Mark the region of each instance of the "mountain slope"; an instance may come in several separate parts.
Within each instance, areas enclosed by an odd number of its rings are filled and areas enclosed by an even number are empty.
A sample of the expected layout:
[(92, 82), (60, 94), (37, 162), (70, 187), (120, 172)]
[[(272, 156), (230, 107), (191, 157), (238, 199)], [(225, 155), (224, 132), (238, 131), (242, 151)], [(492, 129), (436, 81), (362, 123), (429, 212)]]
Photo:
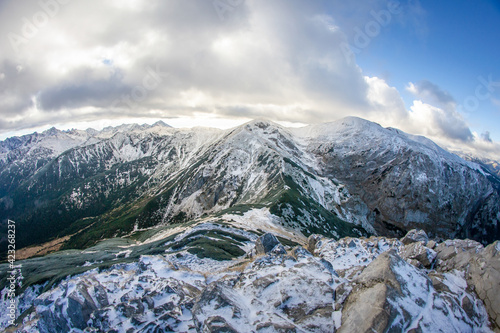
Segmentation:
[[(351, 193), (359, 195), (373, 213), (373, 225), (379, 234), (393, 233), (400, 235), (412, 228), (424, 228), (433, 235), (459, 237), (468, 237), (487, 242), (500, 237), (496, 223), (499, 217), (499, 189), (495, 180), (478, 165), (464, 160), (440, 148), (429, 140), (421, 137), (415, 137), (394, 129), (385, 129), (376, 124), (357, 118), (347, 118), (334, 124), (316, 126), (300, 129), (299, 134), (307, 131), (308, 141), (308, 150), (315, 154), (320, 161), (320, 169), (326, 177), (336, 177), (347, 185)], [(492, 207), (485, 210), (480, 207)]]

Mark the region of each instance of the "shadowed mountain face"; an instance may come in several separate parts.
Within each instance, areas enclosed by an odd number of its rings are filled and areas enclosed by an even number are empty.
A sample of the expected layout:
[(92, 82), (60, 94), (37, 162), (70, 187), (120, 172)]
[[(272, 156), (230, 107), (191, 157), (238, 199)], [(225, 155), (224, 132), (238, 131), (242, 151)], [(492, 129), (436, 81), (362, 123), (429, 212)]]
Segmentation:
[[(334, 238), (372, 234), (392, 236), (401, 236), (412, 228), (424, 228), (432, 237), (465, 237), (488, 243), (500, 238), (498, 223), (500, 219), (500, 180), (478, 164), (466, 161), (443, 150), (425, 138), (418, 138), (357, 118), (346, 118), (336, 122), (297, 129), (288, 129), (267, 121), (254, 121), (230, 130), (204, 129), (174, 129), (160, 123), (150, 126), (126, 126), (100, 131), (82, 131), (62, 132), (55, 130), (0, 142), (0, 218), (4, 224), (8, 219), (16, 221), (18, 247), (44, 242), (53, 238), (74, 234), (65, 247), (88, 247), (100, 239), (128, 234), (134, 230), (160, 225), (178, 224), (200, 217), (247, 211), (253, 208), (267, 208), (285, 228), (295, 229), (306, 235), (318, 233)], [(1, 230), (5, 241), (6, 227)]]

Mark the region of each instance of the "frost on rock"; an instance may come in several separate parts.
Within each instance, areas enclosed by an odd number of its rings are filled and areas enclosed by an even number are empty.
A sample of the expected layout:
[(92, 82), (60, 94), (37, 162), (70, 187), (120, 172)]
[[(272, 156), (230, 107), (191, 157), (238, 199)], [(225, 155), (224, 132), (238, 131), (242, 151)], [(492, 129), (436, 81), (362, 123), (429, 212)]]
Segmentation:
[(53, 289), (39, 296), (34, 302), (35, 312), (34, 321), (26, 323), (28, 328), (36, 329), (40, 332), (68, 332), (89, 327), (102, 332), (106, 332), (115, 330), (124, 331), (131, 329), (135, 331), (154, 331), (187, 330), (192, 323), (192, 317), (190, 313), (194, 300), (204, 285), (204, 277), (199, 274), (177, 271), (167, 262), (158, 257), (143, 257), (137, 264), (120, 264), (100, 273), (96, 270), (89, 271), (85, 274), (66, 279)]
[[(446, 241), (428, 248), (421, 242), (414, 242), (404, 245), (400, 240), (382, 237), (330, 239), (315, 235), (309, 237), (305, 246), (284, 247), (273, 234), (265, 234), (259, 238), (255, 234), (245, 247), (248, 253), (241, 257), (220, 261), (198, 257), (185, 251), (141, 256), (135, 262), (115, 264), (108, 268), (91, 269), (81, 274), (67, 277), (42, 294), (43, 285), (31, 286), (16, 299), (24, 316), (17, 330), (23, 332), (156, 332), (170, 331), (193, 332), (348, 332), (392, 331), (403, 332), (491, 332), (490, 327), (497, 329), (500, 308), (498, 242), (485, 248), (472, 241)], [(205, 224), (190, 229), (175, 238), (181, 240), (217, 226)], [(255, 252), (256, 243), (268, 243), (270, 251)], [(3, 290), (0, 309), (5, 309), (8, 303)], [(0, 324), (3, 329), (7, 326), (7, 319), (2, 315)], [(236, 229), (233, 233), (245, 234), (244, 230)], [(424, 265), (425, 260), (432, 264), (430, 268)]]
[(338, 241), (326, 239), (316, 241), (314, 252), (320, 257), (330, 262), (335, 270), (340, 271), (351, 271), (356, 269), (356, 267), (362, 267), (367, 265), (383, 252), (393, 248), (398, 248), (402, 245), (400, 241), (396, 239), (390, 239), (383, 237), (372, 237), (368, 239), (350, 238), (344, 238)]
[(311, 332), (326, 332), (334, 330), (334, 324), (332, 320), (334, 292), (332, 286), (333, 282), (331, 274), (326, 267), (310, 256), (301, 251), (297, 251), (297, 259), (287, 255), (267, 255), (259, 258), (238, 276), (214, 282), (204, 290), (193, 310), (198, 329), (208, 326), (215, 321), (226, 327), (230, 327), (239, 332), (246, 332), (263, 330), (271, 332), (284, 330), (294, 332), (304, 331)]
[[(488, 321), (484, 311), (474, 297), (466, 293), (463, 288), (458, 287), (459, 291), (455, 295), (451, 291), (439, 293), (433, 288), (431, 280), (423, 273), (399, 257), (395, 251), (388, 251), (381, 255), (370, 264), (354, 281), (355, 286), (347, 299), (342, 315), (342, 325), (339, 332), (395, 331), (406, 332), (414, 329), (421, 332), (471, 332), (482, 329), (488, 332)], [(464, 306), (460, 300), (466, 296), (470, 303)], [(470, 312), (465, 310), (473, 308)]]

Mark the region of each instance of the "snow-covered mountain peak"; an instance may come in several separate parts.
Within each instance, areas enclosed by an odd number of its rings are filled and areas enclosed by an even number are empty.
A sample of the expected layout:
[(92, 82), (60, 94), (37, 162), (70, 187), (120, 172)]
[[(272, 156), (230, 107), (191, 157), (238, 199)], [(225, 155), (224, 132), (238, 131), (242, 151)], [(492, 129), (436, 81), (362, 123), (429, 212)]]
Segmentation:
[[(107, 128), (99, 132), (87, 131), (62, 132), (55, 130), (56, 136), (34, 135), (0, 142), (0, 175), (3, 179), (5, 193), (25, 183), (29, 192), (44, 184), (38, 180), (44, 177), (58, 187), (60, 177), (66, 182), (106, 175), (104, 179), (80, 189), (81, 183), (74, 183), (71, 196), (53, 202), (57, 207), (64, 200), (66, 208), (92, 201), (100, 195), (107, 197), (114, 191), (129, 191), (128, 186), (135, 182), (133, 193), (144, 196), (139, 200), (152, 200), (146, 196), (165, 192), (164, 205), (155, 213), (163, 216), (153, 221), (165, 221), (181, 212), (190, 217), (227, 208), (236, 203), (254, 203), (255, 198), (266, 192), (270, 197), (262, 202), (270, 205), (275, 201), (278, 209), (292, 221), (303, 215), (303, 224), (337, 218), (363, 227), (366, 231), (390, 232), (389, 226), (393, 225), (402, 230), (429, 223), (428, 230), (437, 234), (465, 232), (474, 222), (478, 230), (485, 226), (480, 223), (490, 220), (489, 211), (496, 220), (496, 208), (472, 212), (468, 209), (477, 205), (492, 205), (497, 197), (495, 189), (477, 164), (465, 161), (443, 150), (427, 139), (417, 137), (355, 117), (348, 117), (334, 122), (298, 128), (287, 128), (267, 120), (256, 120), (228, 130), (209, 128), (174, 128), (163, 125), (125, 125)], [(95, 193), (76, 200), (76, 195), (96, 186), (100, 189)], [(484, 214), (475, 221), (470, 221), (472, 214)], [(113, 168), (120, 168), (119, 173), (112, 173)], [(315, 210), (313, 214), (307, 212), (312, 206)], [(63, 196), (70, 192), (60, 190)], [(21, 166), (24, 173), (18, 173)], [(301, 195), (301, 201), (294, 200)]]
[(170, 127), (168, 128), (173, 127), (169, 125), (161, 120), (159, 121), (158, 121), (151, 125), (151, 127)]
[(274, 127), (282, 127), (282, 126), (274, 122), (264, 118), (259, 118), (252, 120), (240, 126), (254, 127), (258, 127), (263, 129), (271, 126)]
[(464, 160), (440, 147), (430, 139), (420, 136), (408, 134), (398, 129), (389, 127), (385, 128), (378, 124), (361, 118), (353, 117), (346, 117), (333, 122), (311, 125), (300, 128), (289, 129), (291, 133), (307, 142), (314, 142), (318, 141), (335, 143), (336, 149), (343, 151), (347, 154), (361, 150), (365, 150), (373, 152), (378, 151), (391, 151), (397, 155), (405, 151), (409, 151), (430, 156), (433, 161), (446, 161), (467, 166), (473, 169), (478, 169), (478, 166)]
[(44, 131), (42, 133), (43, 136), (56, 136), (61, 133), (62, 133), (61, 131), (54, 127), (51, 127), (51, 128)]
[(279, 132), (281, 133), (288, 132), (289, 129), (283, 126), (271, 121), (264, 119), (256, 119), (239, 126), (234, 129), (239, 130), (243, 130), (251, 132), (258, 135), (262, 135), (267, 136), (275, 134)]
[(366, 135), (374, 135), (384, 129), (379, 124), (371, 122), (361, 118), (355, 117), (347, 117), (331, 122), (309, 125), (304, 127), (288, 129), (297, 136), (304, 138), (320, 138), (329, 139), (341, 135), (356, 133), (362, 133)]
[(348, 116), (334, 122), (332, 122), (338, 126), (340, 126), (346, 128), (354, 128), (357, 130), (362, 130), (362, 129), (366, 130), (368, 129), (373, 130), (378, 129), (382, 129), (382, 126), (381, 126), (377, 123), (369, 121), (365, 119), (353, 116)]

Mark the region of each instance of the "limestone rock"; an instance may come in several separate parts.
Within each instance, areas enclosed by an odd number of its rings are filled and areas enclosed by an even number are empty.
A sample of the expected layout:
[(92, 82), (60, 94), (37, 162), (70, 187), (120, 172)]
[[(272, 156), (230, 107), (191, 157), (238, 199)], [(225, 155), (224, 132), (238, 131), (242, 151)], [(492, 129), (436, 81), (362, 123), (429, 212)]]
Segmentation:
[(425, 246), (420, 242), (415, 242), (407, 245), (401, 248), (400, 254), (403, 259), (412, 259), (422, 266), (426, 268), (430, 268), (435, 259), (437, 255), (435, 251), (430, 249)]
[(462, 240), (459, 239), (455, 240), (446, 240), (435, 247), (436, 257), (436, 267), (439, 271), (444, 272), (451, 271), (455, 269), (461, 270), (466, 268), (470, 263), (471, 258), (483, 251), (483, 245), (473, 240)]
[(469, 284), (472, 285), (479, 298), (483, 300), (487, 311), (496, 329), (500, 331), (500, 245), (499, 240), (488, 246), (476, 257), (471, 260), (470, 267), (467, 275)]
[(394, 299), (401, 287), (392, 268), (398, 259), (393, 251), (381, 255), (370, 264), (354, 281), (355, 286), (348, 297), (342, 313), (342, 325), (339, 332), (383, 332), (389, 327), (396, 314), (388, 299)]
[(428, 236), (424, 230), (416, 229), (412, 229), (401, 239), (402, 243), (406, 245), (417, 242), (423, 242), (425, 246), (429, 240)]
[[(493, 329), (499, 331), (500, 246), (497, 242), (485, 248), (479, 243), (466, 240), (450, 240), (437, 245), (418, 240), (404, 245), (400, 240), (383, 237), (358, 238), (348, 237), (338, 240), (316, 237), (308, 238), (315, 255), (298, 245), (288, 251), (270, 234), (261, 237), (260, 244), (262, 251), (274, 245), (271, 250), (256, 257), (239, 258), (225, 262), (193, 262), (175, 254), (143, 255), (138, 262), (118, 263), (108, 268), (94, 269), (66, 278), (47, 291), (35, 294), (33, 290), (20, 298), (19, 309), (32, 309), (24, 314), (19, 330), (29, 332), (168, 332), (172, 331), (193, 332), (268, 332), (384, 332), (489, 332), (489, 320)], [(423, 269), (432, 265), (435, 270)]]
[(432, 240), (431, 240), (425, 245), (430, 249), (434, 249), (437, 245), (436, 241)]
[[(451, 326), (458, 331), (472, 331), (477, 327), (485, 327), (487, 319), (481, 312), (481, 305), (475, 301), (473, 295), (467, 293), (465, 280), (457, 276), (442, 277), (442, 283), (453, 287), (451, 292), (441, 292), (435, 289), (431, 281), (424, 272), (405, 262), (393, 249), (382, 254), (369, 264), (357, 278), (353, 280), (353, 288), (346, 301), (342, 312), (342, 324), (338, 332), (367, 332), (408, 331), (412, 329), (418, 332), (426, 332), (449, 331)], [(464, 301), (464, 297), (470, 298)]]

